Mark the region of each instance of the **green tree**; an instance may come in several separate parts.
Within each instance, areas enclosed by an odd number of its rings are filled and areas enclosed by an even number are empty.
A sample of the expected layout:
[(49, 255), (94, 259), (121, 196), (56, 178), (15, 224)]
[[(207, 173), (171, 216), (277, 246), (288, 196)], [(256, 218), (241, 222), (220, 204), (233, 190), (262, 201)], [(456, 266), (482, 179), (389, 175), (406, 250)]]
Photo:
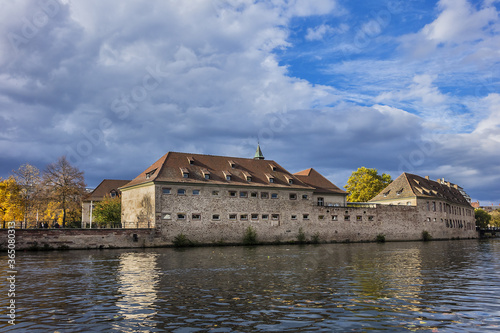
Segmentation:
[(491, 215), (489, 214), (485, 211), (481, 209), (475, 209), (475, 213), (476, 225), (477, 226), (481, 228), (487, 228), (491, 220)]
[(81, 206), (81, 199), (85, 192), (85, 184), (83, 172), (70, 164), (64, 155), (54, 163), (48, 165), (43, 176), (43, 182), (48, 192), (51, 201), (56, 202), (63, 211), (62, 224), (63, 228), (66, 226), (67, 214), (69, 210), (78, 210)]
[(390, 175), (386, 174), (379, 175), (377, 169), (370, 169), (365, 167), (361, 167), (354, 171), (349, 178), (347, 183), (344, 187), (349, 194), (346, 199), (350, 202), (366, 202), (374, 197), (393, 181)]
[(108, 224), (112, 227), (121, 227), (121, 201), (119, 197), (112, 198), (106, 197), (100, 202), (98, 202), (92, 212), (93, 218), (98, 225), (102, 227), (108, 225)]
[(500, 227), (500, 210), (496, 210), (490, 213), (491, 219), (490, 224), (496, 227)]

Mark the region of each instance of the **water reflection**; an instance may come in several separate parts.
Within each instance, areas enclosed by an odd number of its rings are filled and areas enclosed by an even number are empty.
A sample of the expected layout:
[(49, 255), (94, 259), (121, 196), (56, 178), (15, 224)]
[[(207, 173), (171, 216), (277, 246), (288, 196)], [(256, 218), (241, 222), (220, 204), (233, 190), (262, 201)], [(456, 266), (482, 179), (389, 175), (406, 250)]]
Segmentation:
[[(120, 296), (116, 302), (117, 309), (116, 318), (122, 319), (113, 325), (116, 329), (125, 331), (126, 327), (135, 326), (140, 326), (153, 328), (156, 324), (154, 318), (157, 313), (155, 303), (157, 300), (157, 292), (159, 277), (160, 276), (156, 261), (159, 254), (151, 253), (122, 253), (119, 258), (120, 263), (117, 272), (117, 291)], [(126, 323), (125, 327), (120, 323)]]
[(80, 251), (23, 254), (20, 264), (21, 279), (18, 298), (22, 306), (19, 329), (35, 332), (80, 332), (95, 331), (118, 332), (278, 332), (383, 331), (471, 332), (500, 329), (500, 287), (497, 282), (500, 268), (500, 241), (473, 241), (364, 244), (335, 244), (315, 246), (282, 246), (136, 250)]

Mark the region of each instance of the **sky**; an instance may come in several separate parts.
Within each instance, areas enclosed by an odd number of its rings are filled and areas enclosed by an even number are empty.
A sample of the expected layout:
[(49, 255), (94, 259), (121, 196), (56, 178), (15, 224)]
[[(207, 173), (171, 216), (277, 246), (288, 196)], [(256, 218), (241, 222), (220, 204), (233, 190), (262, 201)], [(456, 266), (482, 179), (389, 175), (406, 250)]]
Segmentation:
[(132, 179), (169, 151), (253, 158), (258, 141), (267, 160), (274, 160), (292, 173), (312, 167), (342, 188), (352, 172), (363, 166), (397, 177), (403, 172), (445, 179), (463, 187), (472, 198), (484, 205), (500, 204), (500, 1), (426, 0), (351, 1), (347, 0), (209, 0), (92, 1), (56, 0), (16, 1), (0, 0), (0, 176), (5, 178), (26, 162), (42, 169), (63, 155), (84, 173), (88, 187), (95, 187), (104, 179)]

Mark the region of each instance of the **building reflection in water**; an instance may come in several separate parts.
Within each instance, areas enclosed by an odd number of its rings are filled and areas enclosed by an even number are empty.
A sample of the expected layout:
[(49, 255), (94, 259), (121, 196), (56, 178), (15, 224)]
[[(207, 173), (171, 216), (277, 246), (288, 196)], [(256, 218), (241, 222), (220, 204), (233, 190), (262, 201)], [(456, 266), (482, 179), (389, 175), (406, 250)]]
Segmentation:
[(127, 323), (128, 328), (129, 326), (155, 327), (157, 323), (155, 322), (154, 318), (157, 313), (157, 307), (155, 303), (157, 299), (158, 286), (160, 274), (157, 265), (157, 260), (158, 254), (152, 253), (123, 253), (120, 257), (120, 265), (117, 274), (117, 291), (119, 295), (116, 305), (118, 310), (117, 317), (122, 317), (116, 322), (116, 326), (119, 326), (121, 322)]

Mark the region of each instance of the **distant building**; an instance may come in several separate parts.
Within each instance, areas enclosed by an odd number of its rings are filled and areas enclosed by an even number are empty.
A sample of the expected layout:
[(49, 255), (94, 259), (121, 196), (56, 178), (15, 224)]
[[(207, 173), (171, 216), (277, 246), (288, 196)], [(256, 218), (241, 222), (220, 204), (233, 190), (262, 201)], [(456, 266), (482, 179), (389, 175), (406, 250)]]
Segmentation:
[(442, 178), (436, 181), (430, 180), (428, 176), (422, 177), (413, 174), (403, 173), (369, 202), (387, 205), (398, 205), (415, 206), (419, 207), (419, 219), (424, 219), (430, 222), (434, 222), (443, 224), (450, 228), (456, 228), (475, 229), (475, 223), (474, 210), (470, 203), (470, 196), (464, 196), (465, 191), (457, 185), (446, 182)]
[(130, 180), (117, 180), (105, 179), (93, 190), (83, 199), (82, 206), (82, 228), (88, 225), (90, 226), (92, 223), (92, 211), (96, 202), (100, 202), (106, 197), (114, 198), (115, 197), (120, 197), (121, 192), (118, 188), (130, 182)]

